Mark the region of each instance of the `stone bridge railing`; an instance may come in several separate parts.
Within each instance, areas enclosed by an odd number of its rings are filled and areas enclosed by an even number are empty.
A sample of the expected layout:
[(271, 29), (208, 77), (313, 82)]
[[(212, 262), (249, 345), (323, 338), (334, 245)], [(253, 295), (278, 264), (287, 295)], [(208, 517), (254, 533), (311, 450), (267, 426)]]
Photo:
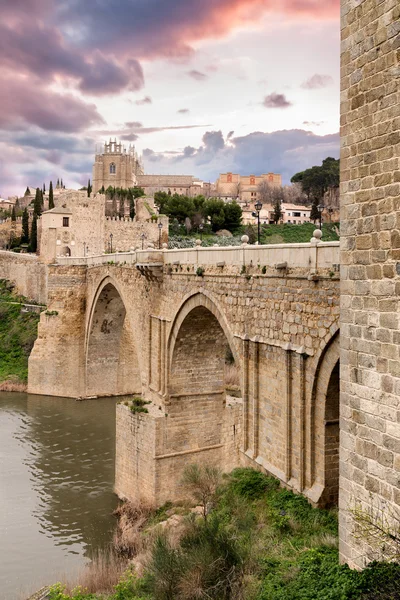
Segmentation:
[(159, 250), (151, 249), (83, 257), (57, 257), (57, 263), (61, 265), (87, 265), (116, 264), (135, 265), (152, 264), (163, 265), (244, 266), (255, 265), (282, 268), (307, 268), (312, 272), (318, 269), (331, 268), (335, 271), (339, 271), (340, 255), (340, 242), (319, 242), (317, 240), (310, 243), (266, 245), (244, 245), (236, 247), (198, 247), (187, 249), (163, 249)]

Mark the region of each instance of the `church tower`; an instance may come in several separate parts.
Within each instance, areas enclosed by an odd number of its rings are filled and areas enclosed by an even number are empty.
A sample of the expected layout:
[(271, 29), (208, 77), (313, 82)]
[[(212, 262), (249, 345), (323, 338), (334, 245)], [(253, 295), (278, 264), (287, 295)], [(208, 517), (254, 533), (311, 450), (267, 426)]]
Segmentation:
[(103, 186), (106, 190), (109, 186), (125, 188), (135, 187), (138, 175), (144, 174), (142, 163), (132, 144), (127, 150), (122, 144), (110, 139), (109, 143), (105, 143), (101, 154), (96, 149), (95, 162), (93, 166), (93, 174), (92, 178), (93, 192), (97, 193)]

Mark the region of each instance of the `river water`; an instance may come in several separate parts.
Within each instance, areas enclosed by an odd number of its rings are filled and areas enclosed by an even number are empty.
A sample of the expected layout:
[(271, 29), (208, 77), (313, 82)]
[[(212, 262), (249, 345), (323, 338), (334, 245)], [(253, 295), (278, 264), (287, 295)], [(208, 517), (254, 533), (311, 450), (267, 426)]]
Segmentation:
[(115, 522), (112, 513), (118, 503), (113, 493), (115, 453), (115, 411), (116, 399), (102, 399), (79, 402), (69, 399), (44, 397), (17, 393), (0, 393), (0, 600), (20, 600), (42, 586), (65, 578), (82, 568), (98, 550), (110, 542)]

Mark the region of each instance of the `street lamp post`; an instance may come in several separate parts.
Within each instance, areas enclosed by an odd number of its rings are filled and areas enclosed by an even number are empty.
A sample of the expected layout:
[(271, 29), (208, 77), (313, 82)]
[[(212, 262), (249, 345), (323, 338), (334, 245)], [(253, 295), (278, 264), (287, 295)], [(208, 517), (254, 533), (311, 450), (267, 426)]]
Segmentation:
[(260, 212), (262, 208), (262, 204), (259, 200), (255, 205), (255, 209), (257, 213), (258, 234), (258, 244), (260, 244)]
[(161, 221), (158, 223), (159, 235), (159, 249), (161, 249), (161, 233), (163, 225)]
[(321, 230), (322, 232), (322, 215), (323, 209), (326, 207), (322, 204), (319, 204), (317, 207), (319, 211), (320, 231)]
[(112, 254), (113, 250), (112, 243), (113, 239), (113, 235), (114, 234), (110, 233), (110, 253)]
[(203, 232), (204, 226), (202, 222), (199, 226), (200, 234), (201, 238), (201, 242), (203, 237)]

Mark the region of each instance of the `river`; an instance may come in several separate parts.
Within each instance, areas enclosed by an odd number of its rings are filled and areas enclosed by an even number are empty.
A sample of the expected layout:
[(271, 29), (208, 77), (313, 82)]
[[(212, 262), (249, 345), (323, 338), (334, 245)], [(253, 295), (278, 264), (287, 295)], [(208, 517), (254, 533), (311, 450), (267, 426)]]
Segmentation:
[(82, 568), (98, 550), (110, 542), (115, 522), (112, 513), (118, 503), (113, 491), (115, 454), (115, 407), (117, 400), (109, 398), (79, 402), (70, 399), (46, 397), (17, 393), (0, 393), (0, 600), (21, 600), (43, 585), (64, 579)]

